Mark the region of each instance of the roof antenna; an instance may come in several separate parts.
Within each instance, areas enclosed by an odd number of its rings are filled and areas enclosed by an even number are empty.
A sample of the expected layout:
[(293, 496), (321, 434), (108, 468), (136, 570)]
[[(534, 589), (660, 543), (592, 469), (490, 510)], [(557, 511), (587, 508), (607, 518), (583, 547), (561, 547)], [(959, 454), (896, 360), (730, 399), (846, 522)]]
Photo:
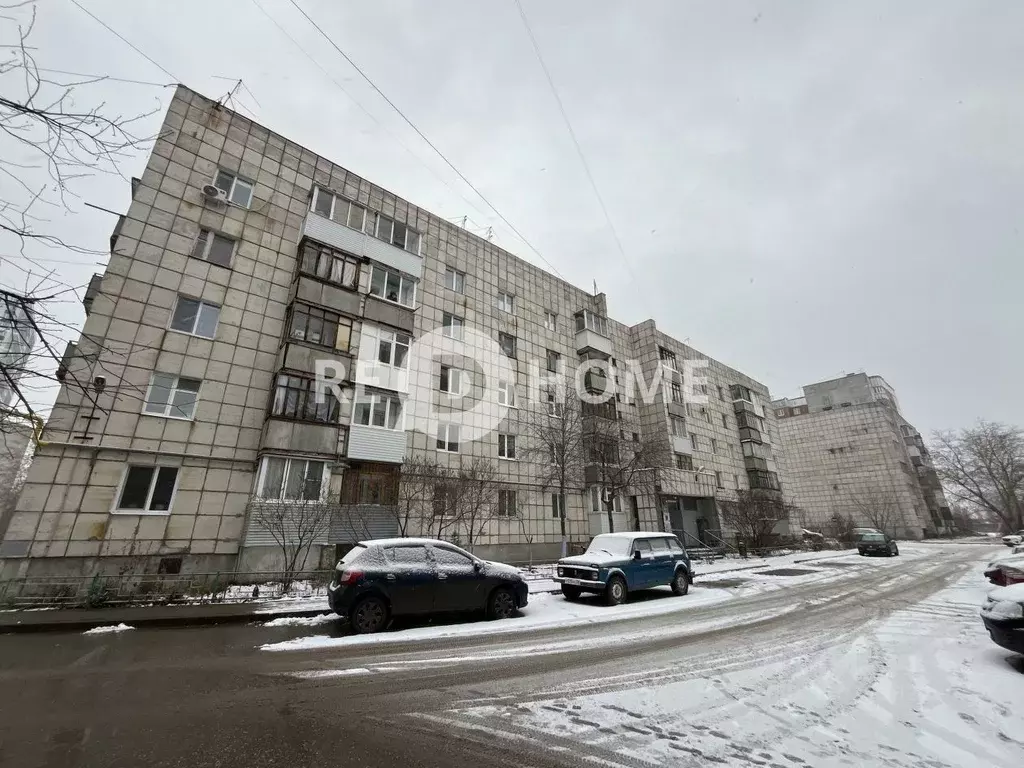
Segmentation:
[(595, 278), (593, 281), (593, 292), (595, 296), (598, 294), (598, 288), (597, 283)]

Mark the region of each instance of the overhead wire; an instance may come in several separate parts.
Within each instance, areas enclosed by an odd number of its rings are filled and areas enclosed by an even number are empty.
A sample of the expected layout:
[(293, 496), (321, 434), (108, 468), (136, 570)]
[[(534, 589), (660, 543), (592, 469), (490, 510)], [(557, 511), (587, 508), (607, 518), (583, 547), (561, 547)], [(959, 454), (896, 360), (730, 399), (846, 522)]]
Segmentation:
[(539, 45), (520, 0), (514, 0), (536, 56), (580, 160), (590, 185), (598, 202), (616, 246), (630, 275), (631, 280), (636, 284), (636, 278), (633, 269), (606, 205), (597, 185), (590, 167), (550, 72), (544, 60)]
[(560, 278), (565, 279), (554, 265), (543, 256), (540, 252), (454, 164), (384, 92), (376, 84), (338, 45), (295, 0), (289, 0), (292, 4), (318, 32), (348, 63), (363, 79), (445, 163), (501, 220), (529, 248)]
[(73, 4), (85, 13), (148, 61), (166, 74), (171, 77), (175, 84), (181, 82), (176, 76), (115, 30), (93, 13), (86, 8), (77, 0), (70, 0)]

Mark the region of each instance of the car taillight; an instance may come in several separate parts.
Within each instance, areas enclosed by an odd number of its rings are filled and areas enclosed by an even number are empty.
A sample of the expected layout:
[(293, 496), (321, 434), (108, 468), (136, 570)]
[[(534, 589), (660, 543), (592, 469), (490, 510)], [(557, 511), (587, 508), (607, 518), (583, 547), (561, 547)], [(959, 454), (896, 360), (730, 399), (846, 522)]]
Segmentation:
[(359, 581), (363, 577), (364, 573), (357, 569), (346, 569), (341, 574), (339, 578), (339, 584), (353, 584)]

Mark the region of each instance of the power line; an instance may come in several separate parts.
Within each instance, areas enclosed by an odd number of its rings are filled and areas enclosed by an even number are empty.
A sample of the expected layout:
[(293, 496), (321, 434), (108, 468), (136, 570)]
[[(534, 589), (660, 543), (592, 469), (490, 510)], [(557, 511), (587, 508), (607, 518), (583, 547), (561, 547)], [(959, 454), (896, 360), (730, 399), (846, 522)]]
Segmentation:
[(539, 251), (449, 159), (374, 82), (294, 0), (289, 1), (320, 34), (356, 71), (373, 89), (458, 176), (499, 217), (521, 241), (529, 247), (560, 278), (565, 279), (557, 269)]
[(520, 0), (514, 0), (541, 68), (544, 74), (570, 136), (573, 142), (590, 184), (612, 234), (614, 241), (633, 282), (637, 281), (619, 236), (597, 185), (585, 156), (551, 75), (541, 53), (540, 49)]
[(37, 67), (37, 71), (44, 72), (107, 81), (156, 87), (162, 87), (160, 88), (175, 86), (177, 82), (167, 83), (160, 83), (149, 81), (145, 81), (127, 78), (123, 78), (107, 75), (76, 72), (58, 69)]
[(166, 74), (171, 77), (175, 84), (181, 82), (173, 74), (124, 37), (94, 14), (84, 7), (76, 0), (70, 0), (73, 4), (134, 50), (148, 61)]

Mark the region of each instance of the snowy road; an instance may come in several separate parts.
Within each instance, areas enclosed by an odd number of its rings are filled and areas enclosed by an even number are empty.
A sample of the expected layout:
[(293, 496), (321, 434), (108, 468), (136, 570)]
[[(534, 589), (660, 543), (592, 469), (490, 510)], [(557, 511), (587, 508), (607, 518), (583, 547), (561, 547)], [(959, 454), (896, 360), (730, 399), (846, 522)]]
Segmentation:
[(874, 560), (848, 556), (801, 563), (776, 560), (764, 568), (708, 574), (689, 598), (655, 595), (613, 610), (588, 603), (568, 609), (556, 598), (535, 599), (521, 620), (406, 629), (368, 641), (335, 635), (328, 625), (141, 631), (86, 637), (80, 635), (0, 637), (0, 685), (19, 694), (0, 698), (0, 763), (23, 766), (198, 765), (541, 766), (900, 766), (1018, 766), (1024, 763), (1024, 676), (985, 635), (977, 611), (986, 589), (979, 565), (998, 550), (978, 546), (906, 545), (900, 558)]

